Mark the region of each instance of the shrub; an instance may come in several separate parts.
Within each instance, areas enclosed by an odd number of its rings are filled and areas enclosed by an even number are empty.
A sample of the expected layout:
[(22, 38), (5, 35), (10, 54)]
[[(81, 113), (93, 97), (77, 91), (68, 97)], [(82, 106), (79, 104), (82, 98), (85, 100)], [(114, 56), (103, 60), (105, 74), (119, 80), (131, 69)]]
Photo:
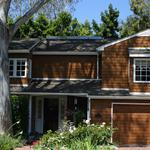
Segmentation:
[(106, 126), (105, 124), (100, 125), (88, 124), (83, 124), (81, 125), (80, 125), (76, 128), (70, 128), (67, 132), (66, 130), (59, 132), (61, 131), (57, 131), (55, 132), (49, 131), (42, 137), (40, 141), (40, 145), (35, 148), (37, 150), (41, 150), (39, 149), (45, 150), (49, 149), (53, 150), (57, 149), (58, 150), (74, 150), (78, 149), (83, 150), (95, 150), (100, 149), (100, 146), (108, 146), (113, 145), (111, 142), (111, 137), (113, 130), (110, 126)]
[[(12, 114), (13, 130), (15, 134), (19, 132), (22, 132), (23, 130), (23, 135), (26, 136), (28, 124), (28, 98), (26, 96), (22, 96), (12, 95), (11, 98)], [(16, 122), (19, 122), (17, 125)]]
[(14, 138), (10, 136), (12, 135), (6, 135), (8, 134), (4, 135), (0, 135), (0, 150), (13, 150), (14, 148), (23, 146), (23, 144), (21, 143), (19, 138)]

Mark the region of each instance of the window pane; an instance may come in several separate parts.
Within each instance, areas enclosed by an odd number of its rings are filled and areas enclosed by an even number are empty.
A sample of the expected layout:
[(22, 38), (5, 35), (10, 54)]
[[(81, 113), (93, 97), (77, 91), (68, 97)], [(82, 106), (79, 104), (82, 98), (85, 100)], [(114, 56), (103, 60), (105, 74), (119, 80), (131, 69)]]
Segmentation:
[(146, 76), (142, 76), (142, 81), (146, 81)]
[(150, 81), (150, 76), (147, 76), (147, 81)]
[(136, 76), (136, 81), (140, 81), (140, 76)]
[(140, 75), (140, 71), (136, 71), (136, 75)]
[(20, 76), (20, 71), (17, 71), (17, 76)]
[(13, 71), (9, 71), (9, 76), (13, 76)]

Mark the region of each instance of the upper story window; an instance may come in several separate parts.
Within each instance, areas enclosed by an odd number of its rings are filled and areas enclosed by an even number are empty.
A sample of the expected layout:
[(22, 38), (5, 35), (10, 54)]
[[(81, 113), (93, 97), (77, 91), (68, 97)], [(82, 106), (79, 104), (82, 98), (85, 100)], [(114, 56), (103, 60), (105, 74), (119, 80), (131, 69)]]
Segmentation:
[(27, 59), (23, 58), (22, 59), (10, 58), (9, 61), (9, 76), (12, 77), (26, 77), (27, 75)]
[(150, 82), (150, 59), (134, 59), (134, 82), (138, 82), (145, 83)]

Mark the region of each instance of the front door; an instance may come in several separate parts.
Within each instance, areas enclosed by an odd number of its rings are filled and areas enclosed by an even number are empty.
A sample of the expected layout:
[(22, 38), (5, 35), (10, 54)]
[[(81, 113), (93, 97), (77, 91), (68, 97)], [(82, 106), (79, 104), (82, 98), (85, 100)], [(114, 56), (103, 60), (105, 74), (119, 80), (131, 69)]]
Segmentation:
[(44, 101), (44, 132), (48, 131), (46, 130), (50, 130), (54, 131), (58, 129), (58, 120), (59, 104), (59, 99), (55, 98), (45, 98)]

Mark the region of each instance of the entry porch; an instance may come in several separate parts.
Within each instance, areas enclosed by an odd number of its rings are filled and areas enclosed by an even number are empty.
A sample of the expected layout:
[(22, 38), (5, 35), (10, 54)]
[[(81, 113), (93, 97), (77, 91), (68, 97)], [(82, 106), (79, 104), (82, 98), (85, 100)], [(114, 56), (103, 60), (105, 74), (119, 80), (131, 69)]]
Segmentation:
[(29, 103), (29, 124), (28, 133), (30, 134), (35, 133), (42, 134), (48, 131), (49, 130), (55, 131), (63, 128), (63, 124), (67, 120), (73, 123), (75, 125), (82, 121), (83, 120), (90, 120), (90, 99), (84, 96), (72, 96), (64, 95), (66, 96), (59, 95), (61, 96), (55, 95), (46, 95), (42, 96), (37, 95), (33, 96), (30, 96)]

